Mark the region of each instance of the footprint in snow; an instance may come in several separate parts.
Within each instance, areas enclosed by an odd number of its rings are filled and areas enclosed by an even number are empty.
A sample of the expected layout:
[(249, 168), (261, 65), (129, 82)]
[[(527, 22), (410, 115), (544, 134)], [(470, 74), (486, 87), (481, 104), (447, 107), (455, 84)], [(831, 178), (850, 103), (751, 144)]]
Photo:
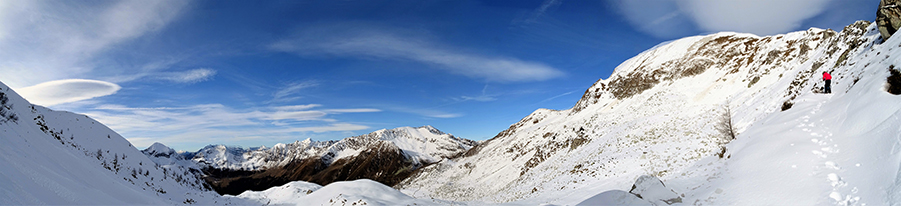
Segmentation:
[(836, 164), (837, 163), (831, 161), (827, 161), (826, 163), (825, 161), (825, 165), (832, 169), (836, 170), (840, 170), (842, 168), (840, 167)]
[(812, 153), (822, 158), (826, 158), (829, 156), (825, 154), (822, 151), (816, 150), (812, 150)]

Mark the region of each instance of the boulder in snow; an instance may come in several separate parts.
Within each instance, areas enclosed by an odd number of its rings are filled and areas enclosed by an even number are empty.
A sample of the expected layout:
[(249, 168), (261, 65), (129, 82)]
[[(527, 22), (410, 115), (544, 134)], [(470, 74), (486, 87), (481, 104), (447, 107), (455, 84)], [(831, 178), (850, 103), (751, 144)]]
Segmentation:
[(583, 206), (606, 205), (643, 205), (649, 206), (653, 205), (649, 202), (640, 198), (633, 194), (620, 190), (611, 190), (596, 195), (581, 202), (576, 205), (579, 206)]
[(677, 203), (681, 203), (682, 201), (681, 197), (677, 193), (670, 189), (666, 187), (662, 181), (656, 177), (648, 175), (642, 175), (637, 179), (629, 193), (633, 194), (640, 198), (654, 203), (660, 205), (660, 203), (670, 204)]

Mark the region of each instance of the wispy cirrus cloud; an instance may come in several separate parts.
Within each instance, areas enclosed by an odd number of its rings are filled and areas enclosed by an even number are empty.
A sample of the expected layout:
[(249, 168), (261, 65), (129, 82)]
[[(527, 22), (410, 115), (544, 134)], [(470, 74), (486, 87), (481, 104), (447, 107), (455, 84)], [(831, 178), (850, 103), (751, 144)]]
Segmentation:
[(218, 72), (212, 69), (206, 68), (200, 68), (191, 70), (176, 72), (164, 72), (158, 74), (159, 78), (178, 83), (195, 83), (205, 81), (210, 79)]
[(497, 95), (487, 94), (488, 86), (489, 85), (485, 85), (482, 90), (480, 94), (477, 96), (467, 96), (465, 95), (458, 98), (453, 98), (456, 102), (471, 101), (486, 102), (493, 101), (497, 100)]
[(0, 74), (0, 80), (14, 88), (20, 88), (54, 80), (81, 78), (97, 79), (87, 75), (96, 68), (94, 60), (101, 53), (119, 44), (156, 31), (166, 26), (181, 14), (190, 1), (172, 0), (146, 1), (136, 0), (83, 4), (77, 1), (45, 1), (11, 0), (0, 3), (0, 36)]
[(540, 6), (523, 18), (518, 18), (514, 20), (513, 24), (528, 24), (535, 23), (548, 12), (548, 10), (558, 7), (562, 4), (562, 0), (545, 0)]
[(295, 53), (299, 55), (310, 56), (320, 56), (325, 55), (346, 57), (387, 59), (419, 62), (450, 73), (491, 82), (523, 82), (547, 80), (563, 76), (564, 72), (542, 63), (522, 60), (510, 57), (483, 55), (448, 46), (427, 38), (424, 35), (395, 28), (380, 27), (351, 23), (337, 24), (316, 26), (299, 31), (296, 35), (270, 44), (269, 48), (276, 51)]
[(318, 81), (312, 80), (308, 80), (304, 81), (293, 82), (279, 89), (273, 94), (273, 98), (270, 102), (285, 102), (295, 100), (301, 98), (295, 95), (304, 89), (315, 87), (320, 85)]
[[(122, 82), (109, 82), (106, 72), (98, 72), (99, 65), (98, 60), (104, 53), (117, 46), (129, 41), (155, 32), (166, 26), (180, 16), (189, 5), (190, 1), (172, 0), (144, 1), (136, 0), (85, 3), (78, 1), (43, 1), (10, 0), (0, 2), (0, 74), (0, 80), (17, 90), (30, 101), (47, 106), (84, 100), (114, 94), (120, 87), (116, 83)], [(215, 74), (215, 70), (207, 69), (196, 69), (191, 71), (160, 73), (154, 74), (155, 79), (184, 83), (203, 81)], [(146, 73), (138, 69), (130, 70), (114, 66), (117, 71), (125, 71), (135, 74)]]

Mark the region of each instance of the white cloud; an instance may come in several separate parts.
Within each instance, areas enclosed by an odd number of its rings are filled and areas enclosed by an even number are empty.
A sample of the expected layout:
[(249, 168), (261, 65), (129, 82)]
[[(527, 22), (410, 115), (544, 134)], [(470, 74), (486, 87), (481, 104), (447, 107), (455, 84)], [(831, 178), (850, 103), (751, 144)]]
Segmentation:
[(522, 18), (518, 18), (514, 20), (514, 24), (518, 24), (527, 23), (525, 24), (535, 23), (547, 12), (553, 8), (555, 8), (562, 4), (561, 0), (545, 0), (540, 6), (533, 11), (524, 19)]
[(515, 82), (542, 81), (563, 76), (563, 72), (542, 63), (525, 61), (509, 57), (489, 57), (469, 52), (464, 52), (429, 40), (414, 32), (406, 32), (396, 29), (378, 28), (360, 24), (335, 24), (337, 25), (321, 26), (301, 31), (295, 37), (278, 41), (269, 46), (274, 50), (312, 56), (323, 55), (390, 59), (420, 62), (451, 73), (492, 82)]
[(830, 0), (734, 0), (730, 1), (714, 0), (684, 0), (680, 5), (681, 10), (692, 16), (701, 29), (708, 31), (730, 31), (749, 32), (761, 35), (768, 35), (792, 31), (800, 26), (801, 22), (824, 11)]
[(17, 89), (18, 93), (31, 103), (46, 106), (51, 106), (59, 104), (73, 102), (110, 95), (116, 93), (121, 87), (113, 83), (95, 80), (74, 79), (61, 80), (46, 82), (28, 87)]
[(301, 81), (292, 83), (281, 89), (277, 91), (273, 94), (273, 102), (281, 102), (293, 100), (300, 98), (298, 97), (291, 97), (300, 91), (307, 88), (315, 87), (319, 85), (319, 83), (315, 81)]
[(614, 5), (630, 24), (638, 30), (659, 38), (667, 38), (680, 37), (690, 34), (693, 30), (693, 23), (690, 18), (682, 13), (676, 0), (609, 0)]
[(329, 125), (325, 126), (303, 127), (298, 127), (281, 130), (284, 132), (312, 132), (321, 133), (325, 132), (344, 131), (353, 131), (362, 130), (370, 128), (370, 127), (362, 125), (353, 124), (347, 123), (336, 123)]
[(299, 105), (281, 106), (275, 107), (275, 109), (284, 111), (287, 110), (306, 110), (308, 109), (323, 106), (319, 104), (308, 104), (306, 105)]
[(483, 102), (494, 101), (498, 99), (493, 96), (487, 95), (482, 95), (473, 97), (467, 96), (462, 96), (458, 99), (461, 101), (476, 101)]
[(692, 26), (707, 32), (730, 31), (754, 33), (760, 35), (768, 35), (787, 32), (797, 29), (803, 21), (823, 12), (831, 0), (681, 0), (611, 0), (614, 4), (632, 25), (643, 32), (662, 38), (679, 37), (691, 33)]
[(80, 1), (47, 1), (10, 0), (0, 2), (0, 74), (0, 80), (13, 87), (17, 88), (53, 80), (79, 78), (86, 78), (96, 67), (93, 62), (98, 55), (116, 45), (156, 31), (170, 23), (186, 8), (189, 1), (175, 0), (142, 1), (138, 0), (87, 3)]
[(340, 113), (368, 113), (375, 112), (379, 112), (383, 111), (379, 109), (367, 108), (356, 108), (352, 109), (331, 109), (323, 110), (324, 112), (337, 114)]
[(543, 100), (535, 104), (538, 104), (550, 101), (557, 98), (572, 94), (578, 91), (569, 91), (571, 92), (566, 92), (562, 94), (557, 95)]
[(297, 121), (314, 120), (318, 119), (326, 115), (327, 113), (320, 111), (294, 111), (288, 112), (280, 111), (272, 114), (263, 119), (270, 120), (293, 120)]
[(480, 95), (476, 96), (462, 96), (458, 98), (453, 98), (454, 100), (459, 102), (468, 101), (473, 101), (484, 102), (493, 101), (497, 100), (496, 95), (491, 95), (487, 94), (488, 86), (489, 85), (485, 85), (482, 90)]
[(202, 68), (196, 69), (186, 71), (178, 72), (171, 72), (163, 73), (159, 74), (160, 78), (174, 82), (179, 83), (195, 83), (208, 80), (212, 78), (217, 72), (214, 70), (206, 68)]
[(199, 141), (225, 143), (244, 139), (262, 137), (272, 138), (279, 137), (297, 137), (295, 133), (302, 132), (308, 132), (319, 133), (341, 131), (354, 131), (368, 129), (368, 126), (342, 122), (328, 117), (333, 114), (359, 112), (377, 112), (382, 110), (361, 108), (310, 110), (322, 106), (317, 104), (281, 106), (247, 109), (237, 109), (218, 104), (193, 105), (181, 107), (130, 107), (122, 105), (107, 104), (95, 107), (84, 113), (96, 119), (132, 140), (139, 141), (134, 143), (137, 147), (146, 146), (137, 142), (153, 143), (149, 139), (170, 143)]

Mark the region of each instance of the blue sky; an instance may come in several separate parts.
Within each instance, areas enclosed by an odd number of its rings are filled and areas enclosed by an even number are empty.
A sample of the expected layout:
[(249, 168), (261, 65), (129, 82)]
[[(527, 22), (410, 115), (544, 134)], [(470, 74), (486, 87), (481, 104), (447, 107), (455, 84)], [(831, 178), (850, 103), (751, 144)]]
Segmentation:
[(33, 102), (50, 108), (87, 114), (116, 130), (140, 149), (158, 141), (180, 150), (195, 150), (209, 144), (264, 146), (306, 139), (333, 140), (386, 128), (429, 125), (460, 137), (478, 140), (488, 139), (538, 108), (569, 109), (596, 80), (608, 77), (619, 63), (659, 43), (683, 37), (723, 31), (734, 31), (768, 35), (815, 27), (839, 30), (857, 20), (874, 20), (878, 0), (747, 0), (725, 1), (693, 0), (605, 0), (441, 1), (420, 0), (264, 1), (161, 0), (155, 1), (48, 1), (11, 0), (0, 3), (0, 80)]

